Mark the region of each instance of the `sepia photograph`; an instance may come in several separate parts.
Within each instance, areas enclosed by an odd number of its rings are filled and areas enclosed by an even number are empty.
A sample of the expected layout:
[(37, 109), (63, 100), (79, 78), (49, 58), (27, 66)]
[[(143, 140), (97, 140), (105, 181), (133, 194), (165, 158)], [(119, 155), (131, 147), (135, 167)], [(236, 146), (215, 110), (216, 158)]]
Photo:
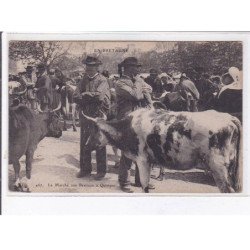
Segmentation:
[[(245, 247), (248, 237), (246, 228), (250, 205), (250, 170), (249, 166), (250, 120), (250, 50), (249, 9), (243, 2), (226, 2), (168, 1), (161, 0), (150, 2), (128, 1), (118, 4), (114, 0), (58, 2), (45, 0), (37, 4), (30, 0), (20, 1), (2, 1), (0, 20), (1, 155), (0, 180), (0, 225), (1, 245), (20, 249), (31, 250), (35, 246), (38, 250), (78, 248), (84, 244), (84, 248), (122, 250), (132, 246), (142, 250), (163, 248), (166, 239), (169, 249), (204, 250), (216, 247), (228, 250)], [(124, 237), (129, 231), (129, 241), (125, 243)]]
[(243, 41), (217, 41), (158, 41), (52, 40), (13, 40), (8, 40), (8, 120), (9, 124), (8, 143), (8, 194), (67, 194), (71, 193), (84, 194), (114, 194), (118, 195), (143, 193), (158, 194), (206, 194), (243, 193), (242, 123), (243, 117), (242, 107), (243, 85)]

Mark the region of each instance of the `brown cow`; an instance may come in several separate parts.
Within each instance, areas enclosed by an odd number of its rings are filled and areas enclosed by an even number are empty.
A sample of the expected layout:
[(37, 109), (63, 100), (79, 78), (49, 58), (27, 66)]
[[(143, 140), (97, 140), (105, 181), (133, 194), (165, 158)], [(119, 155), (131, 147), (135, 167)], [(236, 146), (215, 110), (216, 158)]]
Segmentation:
[[(31, 173), (33, 157), (35, 151), (39, 142), (46, 136), (59, 138), (62, 134), (62, 130), (59, 123), (59, 118), (55, 112), (61, 108), (61, 104), (55, 109), (51, 111), (46, 112), (42, 112), (39, 107), (39, 114), (35, 113), (35, 112), (24, 105), (20, 104), (9, 108), (9, 164), (13, 164), (14, 169), (15, 173), (15, 182), (14, 186), (17, 191), (29, 191), (28, 181), (31, 177)], [(20, 179), (20, 167), (19, 159), (24, 155), (26, 155), (26, 178)]]

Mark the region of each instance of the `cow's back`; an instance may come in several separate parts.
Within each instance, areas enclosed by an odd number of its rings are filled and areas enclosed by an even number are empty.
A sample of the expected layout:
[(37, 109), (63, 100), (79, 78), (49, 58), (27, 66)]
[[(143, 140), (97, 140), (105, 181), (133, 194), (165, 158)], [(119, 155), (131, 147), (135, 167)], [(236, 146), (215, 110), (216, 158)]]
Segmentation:
[(226, 139), (230, 137), (234, 129), (237, 129), (232, 116), (225, 113), (220, 113), (213, 110), (191, 113), (193, 112), (174, 112), (159, 110), (147, 110), (144, 109), (133, 112), (131, 115), (133, 116), (132, 125), (140, 141), (140, 150), (146, 150), (152, 158), (161, 163), (166, 162), (171, 167), (178, 169), (188, 169), (194, 167), (205, 168), (211, 151), (212, 141), (215, 136), (219, 142), (225, 146)]

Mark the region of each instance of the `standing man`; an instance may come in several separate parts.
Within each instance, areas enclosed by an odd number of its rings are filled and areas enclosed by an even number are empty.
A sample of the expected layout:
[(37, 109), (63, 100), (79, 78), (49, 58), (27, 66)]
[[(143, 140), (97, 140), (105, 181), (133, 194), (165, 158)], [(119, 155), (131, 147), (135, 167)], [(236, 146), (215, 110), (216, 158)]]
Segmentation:
[(31, 66), (27, 66), (25, 69), (27, 70), (21, 75), (21, 79), (25, 84), (27, 88), (27, 98), (28, 104), (27, 102), (28, 107), (34, 110), (36, 109), (36, 95), (34, 90), (36, 79), (36, 78), (33, 73), (33, 67)]
[[(137, 58), (133, 57), (128, 57), (120, 64), (118, 68), (121, 74), (120, 80), (119, 78), (116, 83), (117, 105), (117, 119), (121, 119), (127, 116), (131, 112), (137, 109), (142, 107), (146, 107), (151, 105), (150, 93), (152, 92), (152, 88), (139, 77), (138, 76), (141, 66), (138, 62)], [(122, 153), (119, 169), (119, 182), (121, 189), (125, 192), (133, 192), (130, 188), (130, 172), (132, 161), (129, 159)], [(135, 185), (140, 187), (140, 181), (139, 176), (138, 167), (136, 167), (135, 180)]]
[[(58, 93), (60, 94), (61, 102), (62, 105), (61, 110), (63, 117), (64, 123), (63, 127), (63, 131), (67, 131), (67, 126), (66, 121), (68, 117), (67, 116), (67, 97), (69, 103), (73, 103), (72, 97), (73, 99), (73, 92), (71, 95), (68, 95), (66, 86), (67, 78), (59, 68), (56, 68), (55, 71), (55, 77), (57, 80), (56, 86), (55, 88), (57, 92)], [(71, 100), (69, 100), (69, 96), (71, 97)]]
[(197, 104), (200, 98), (200, 96), (199, 92), (196, 87), (194, 83), (183, 73), (184, 74), (181, 74), (174, 76), (174, 78), (176, 82), (175, 91), (176, 91), (180, 92), (182, 96), (183, 96), (187, 103), (187, 111), (195, 112), (199, 110), (198, 109)]
[(53, 102), (51, 106), (53, 107), (51, 108), (55, 108), (58, 107), (59, 102), (60, 104), (61, 99), (61, 95), (58, 90), (59, 80), (55, 75), (55, 71), (54, 69), (50, 69), (48, 73), (49, 76), (51, 81), (53, 92)]
[(158, 76), (158, 73), (156, 69), (150, 69), (150, 74), (145, 80), (145, 82), (151, 86), (153, 91), (153, 96), (155, 97), (159, 97), (163, 92), (163, 86), (161, 80)]
[[(99, 73), (99, 66), (103, 63), (95, 56), (88, 56), (83, 62), (86, 66), (86, 70), (73, 95), (73, 99), (79, 106), (83, 112), (85, 114), (92, 117), (102, 117), (102, 113), (107, 114), (110, 106), (110, 96), (109, 85), (107, 79), (103, 75)], [(89, 149), (85, 146), (91, 134), (92, 129), (90, 124), (84, 123), (80, 112), (81, 129), (80, 152), (80, 171), (78, 175), (79, 178), (83, 177), (87, 177), (91, 175), (92, 170), (91, 159), (91, 149)], [(106, 151), (106, 147), (96, 150), (97, 174), (95, 178), (99, 180), (105, 177), (107, 166)]]
[[(111, 79), (110, 78), (109, 72), (106, 70), (105, 69), (102, 73), (103, 76), (105, 76), (108, 82), (110, 91), (110, 108), (109, 113), (107, 119), (109, 120), (116, 119), (117, 117), (117, 108), (116, 93), (115, 88), (116, 90), (115, 80)], [(113, 146), (112, 148), (114, 153), (114, 161), (115, 163), (114, 168), (119, 168), (120, 158), (118, 154), (118, 150), (117, 148)]]
[(35, 87), (37, 90), (37, 97), (39, 101), (41, 106), (41, 110), (45, 111), (50, 109), (53, 101), (53, 92), (52, 83), (50, 78), (47, 74), (46, 70), (46, 66), (43, 64), (39, 64), (37, 67), (37, 81)]

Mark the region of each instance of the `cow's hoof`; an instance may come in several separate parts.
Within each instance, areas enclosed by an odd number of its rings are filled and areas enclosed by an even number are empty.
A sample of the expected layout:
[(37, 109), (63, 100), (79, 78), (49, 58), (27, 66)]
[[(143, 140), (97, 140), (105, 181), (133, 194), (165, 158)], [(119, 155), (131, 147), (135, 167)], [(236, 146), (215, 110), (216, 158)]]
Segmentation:
[(14, 186), (14, 190), (20, 192), (30, 192), (29, 183), (29, 179), (27, 179), (26, 177), (24, 178), (20, 181), (19, 179), (15, 182)]
[(29, 186), (30, 179), (29, 179), (25, 177), (22, 179), (21, 179), (20, 183), (22, 191), (23, 192), (30, 192), (30, 187), (29, 189), (30, 184)]
[(21, 192), (22, 190), (22, 188), (20, 184), (14, 184), (14, 188), (13, 186), (14, 190), (14, 191)]
[(15, 182), (13, 187), (14, 189), (14, 191), (19, 191), (17, 192), (23, 191), (21, 189), (21, 185), (19, 177)]
[(73, 132), (77, 132), (77, 131), (76, 127), (73, 127)]
[(67, 131), (67, 128), (63, 128), (63, 131)]
[(145, 193), (149, 193), (149, 187), (145, 187), (144, 190)]
[(23, 186), (22, 184), (21, 191), (24, 192), (30, 192), (30, 190), (28, 186), (29, 185), (24, 184)]

